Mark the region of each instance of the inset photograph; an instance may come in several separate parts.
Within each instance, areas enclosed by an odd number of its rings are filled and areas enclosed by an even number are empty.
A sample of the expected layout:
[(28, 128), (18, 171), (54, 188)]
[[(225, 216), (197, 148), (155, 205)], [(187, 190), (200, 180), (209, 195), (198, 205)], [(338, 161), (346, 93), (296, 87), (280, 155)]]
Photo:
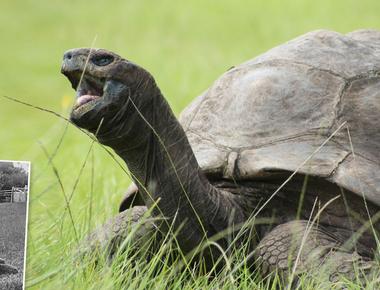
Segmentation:
[(22, 161), (12, 161), (0, 160), (0, 252), (0, 289), (4, 290), (23, 289), (24, 279), (26, 234), (27, 222), (28, 200), (30, 173), (30, 162)]

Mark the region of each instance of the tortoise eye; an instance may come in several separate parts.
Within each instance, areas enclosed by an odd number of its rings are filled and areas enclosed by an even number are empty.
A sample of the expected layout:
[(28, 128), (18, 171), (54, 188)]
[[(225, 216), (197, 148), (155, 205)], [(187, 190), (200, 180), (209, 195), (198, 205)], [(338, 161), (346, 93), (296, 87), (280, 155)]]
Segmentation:
[(91, 58), (91, 62), (98, 66), (105, 66), (113, 62), (114, 58), (113, 56), (109, 55), (95, 55), (95, 56)]

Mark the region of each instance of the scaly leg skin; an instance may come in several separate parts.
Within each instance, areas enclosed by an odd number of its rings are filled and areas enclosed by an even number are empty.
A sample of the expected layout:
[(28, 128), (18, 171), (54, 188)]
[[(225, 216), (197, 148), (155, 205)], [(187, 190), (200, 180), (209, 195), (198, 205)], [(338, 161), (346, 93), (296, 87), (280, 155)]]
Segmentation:
[(0, 258), (1, 263), (0, 261), (0, 275), (10, 274), (14, 274), (18, 273), (18, 270), (14, 267), (7, 264), (5, 264), (5, 261), (1, 259)]
[(289, 283), (289, 278), (293, 270), (295, 263), (297, 263), (292, 282), (302, 275), (309, 275), (317, 281), (322, 283), (337, 282), (343, 277), (354, 282), (357, 278), (362, 284), (369, 277), (370, 273), (375, 267), (375, 263), (368, 258), (360, 255), (356, 252), (352, 251), (348, 251), (342, 248), (344, 242), (340, 240), (321, 226), (314, 225), (311, 229), (306, 222), (308, 221), (298, 220), (280, 225), (276, 227), (266, 235), (260, 242), (257, 249), (256, 259), (263, 275), (267, 275), (273, 272), (277, 271), (285, 284)]
[(149, 245), (152, 238), (157, 231), (154, 222), (158, 219), (154, 219), (146, 215), (147, 208), (144, 206), (136, 206), (120, 213), (106, 222), (105, 224), (90, 234), (81, 244), (79, 251), (79, 256), (82, 257), (86, 255), (94, 255), (96, 256), (104, 254), (111, 261), (126, 239), (128, 239), (128, 244), (137, 247), (133, 249), (137, 250)]

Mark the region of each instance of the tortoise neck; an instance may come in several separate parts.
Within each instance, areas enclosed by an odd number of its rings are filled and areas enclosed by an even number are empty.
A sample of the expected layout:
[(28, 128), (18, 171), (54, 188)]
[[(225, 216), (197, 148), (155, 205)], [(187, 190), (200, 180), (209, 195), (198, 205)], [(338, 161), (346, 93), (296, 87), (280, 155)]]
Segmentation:
[[(164, 199), (167, 194), (175, 194), (179, 196), (183, 194), (183, 190), (187, 188), (191, 178), (191, 186), (203, 188), (205, 184), (211, 186), (206, 179), (200, 178), (200, 169), (186, 135), (180, 124), (173, 113), (165, 99), (161, 95), (153, 99), (151, 106), (146, 112), (142, 111), (137, 112), (136, 120), (138, 123), (133, 133), (133, 143), (129, 142), (132, 138), (125, 136), (125, 142), (122, 142), (120, 146), (113, 148), (116, 152), (126, 163), (141, 193), (143, 193), (145, 202), (150, 205), (159, 199)], [(138, 134), (139, 138), (135, 138)]]
[[(126, 163), (145, 203), (148, 207), (157, 203), (153, 210), (154, 215), (166, 216), (169, 224), (173, 223), (175, 229), (179, 229), (185, 220), (186, 224), (181, 229), (178, 239), (184, 251), (189, 251), (202, 241), (204, 237), (204, 230), (209, 220), (209, 210), (216, 207), (211, 205), (212, 199), (208, 196), (217, 190), (208, 182), (201, 171), (183, 128), (178, 121), (160, 92), (157, 96), (153, 97), (150, 106), (137, 111), (134, 117), (134, 130), (126, 126), (128, 133), (124, 134), (124, 141), (112, 147), (115, 151)], [(127, 121), (130, 125), (130, 117)], [(209, 229), (209, 234), (213, 234)]]
[[(124, 118), (124, 123), (114, 131), (114, 142), (104, 142), (104, 144), (111, 146), (115, 151), (126, 163), (129, 169), (146, 205), (150, 206), (157, 203), (153, 210), (153, 215), (163, 215), (168, 222), (164, 224), (164, 228), (172, 224), (182, 250), (188, 252), (203, 241), (206, 236), (211, 236), (228, 227), (230, 222), (242, 222), (241, 211), (236, 210), (233, 198), (225, 192), (221, 192), (211, 185), (200, 169), (184, 130), (174, 115), (167, 102), (160, 93), (153, 97), (148, 105), (139, 109), (135, 106), (135, 112), (129, 113), (128, 118)], [(130, 124), (134, 124), (131, 128)]]

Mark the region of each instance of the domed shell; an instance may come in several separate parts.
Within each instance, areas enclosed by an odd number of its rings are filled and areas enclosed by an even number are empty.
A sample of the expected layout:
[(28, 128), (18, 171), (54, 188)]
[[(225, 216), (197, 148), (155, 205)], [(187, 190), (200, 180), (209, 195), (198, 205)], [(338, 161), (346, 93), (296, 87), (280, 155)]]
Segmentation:
[(321, 30), (308, 33), (293, 40), (270, 50), (262, 55), (231, 69), (224, 74), (203, 94), (196, 99), (181, 113), (180, 121), (185, 130), (201, 168), (207, 173), (235, 180), (250, 180), (270, 178), (279, 173), (295, 172), (321, 177), (358, 194), (363, 194), (374, 203), (380, 205), (380, 31), (362, 30), (343, 35), (335, 32)]

